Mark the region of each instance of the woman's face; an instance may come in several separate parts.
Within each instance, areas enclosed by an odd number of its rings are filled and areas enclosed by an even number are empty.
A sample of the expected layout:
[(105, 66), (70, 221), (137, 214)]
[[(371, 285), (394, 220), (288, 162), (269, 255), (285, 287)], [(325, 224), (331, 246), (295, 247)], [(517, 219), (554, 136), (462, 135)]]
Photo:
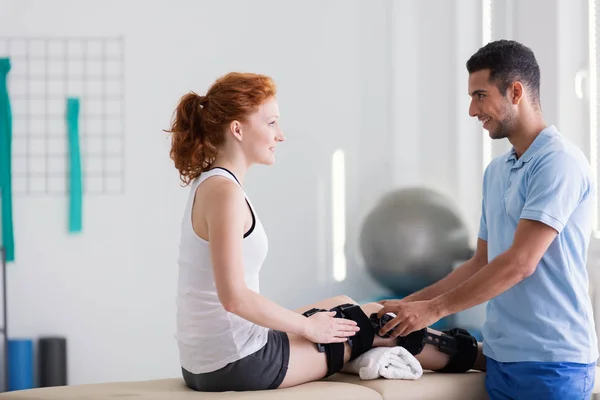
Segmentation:
[(241, 145), (249, 165), (254, 163), (259, 164), (272, 165), (275, 160), (275, 149), (278, 143), (286, 140), (279, 125), (279, 109), (278, 104), (275, 98), (271, 97), (259, 106), (258, 110), (249, 116), (245, 122), (241, 124)]

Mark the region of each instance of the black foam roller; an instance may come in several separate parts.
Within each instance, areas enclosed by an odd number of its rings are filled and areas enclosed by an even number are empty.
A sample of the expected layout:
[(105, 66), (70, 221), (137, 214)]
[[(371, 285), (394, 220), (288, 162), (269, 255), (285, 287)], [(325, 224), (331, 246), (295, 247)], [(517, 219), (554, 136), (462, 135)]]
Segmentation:
[(67, 386), (67, 343), (66, 338), (60, 337), (43, 337), (38, 340), (38, 361), (39, 387)]

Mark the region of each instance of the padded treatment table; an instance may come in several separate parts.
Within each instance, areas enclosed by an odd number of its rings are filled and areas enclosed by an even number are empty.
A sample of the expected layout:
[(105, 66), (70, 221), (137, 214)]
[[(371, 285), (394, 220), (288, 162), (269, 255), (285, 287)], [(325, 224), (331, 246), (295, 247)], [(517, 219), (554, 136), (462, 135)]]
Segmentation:
[[(343, 399), (354, 400), (376, 400), (449, 399), (472, 400), (487, 399), (484, 387), (484, 373), (474, 371), (463, 374), (443, 374), (426, 371), (420, 379), (414, 381), (381, 379), (364, 381), (355, 375), (340, 373), (334, 375), (323, 381), (313, 382), (290, 388), (265, 391), (212, 393), (198, 392), (188, 389), (181, 378), (163, 379), (147, 381), (106, 383), (44, 388), (10, 392), (0, 394), (0, 400), (84, 400), (144, 399), (153, 400), (263, 400), (287, 399), (291, 400), (316, 399), (339, 400)], [(600, 393), (600, 368), (597, 368), (594, 393)]]
[(275, 400), (281, 399), (288, 400), (323, 399), (332, 400), (382, 400), (381, 395), (372, 389), (347, 383), (317, 381), (291, 388), (263, 391), (211, 393), (194, 391), (186, 387), (183, 379), (174, 378), (135, 382), (122, 382), (43, 388), (10, 392), (0, 394), (0, 399), (7, 400), (98, 400), (132, 399), (157, 400), (161, 399), (170, 400)]
[(387, 379), (365, 380), (361, 380), (357, 375), (351, 374), (337, 374), (327, 379), (334, 381), (358, 385), (370, 388), (378, 393), (386, 400), (411, 400), (415, 399), (424, 400), (434, 399), (463, 400), (489, 399), (485, 391), (484, 382), (485, 374), (478, 371), (474, 371), (458, 374), (442, 374), (429, 371), (424, 371), (423, 375), (420, 379), (412, 381), (408, 380), (391, 380)]
[[(442, 374), (429, 371), (425, 371), (420, 379), (412, 381), (408, 380), (390, 380), (386, 379), (362, 380), (356, 375), (350, 374), (336, 374), (327, 379), (329, 380), (368, 387), (379, 393), (386, 400), (414, 400), (418, 399), (425, 400), (471, 400), (488, 399), (484, 385), (485, 373), (477, 371), (470, 371), (466, 373), (452, 374)], [(596, 378), (593, 393), (600, 393), (600, 367), (596, 367)]]

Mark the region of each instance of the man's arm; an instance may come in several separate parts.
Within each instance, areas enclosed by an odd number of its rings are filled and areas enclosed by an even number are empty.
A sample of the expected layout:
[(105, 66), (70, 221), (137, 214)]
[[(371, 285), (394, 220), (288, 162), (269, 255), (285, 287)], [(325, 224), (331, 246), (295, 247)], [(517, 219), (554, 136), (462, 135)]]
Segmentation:
[(487, 301), (501, 294), (534, 273), (536, 268), (542, 257), (558, 233), (555, 229), (541, 222), (523, 219), (518, 223), (512, 247), (497, 257), (469, 279), (457, 287), (433, 299), (433, 306), (442, 317), (470, 308)]
[(446, 315), (466, 309), (491, 299), (507, 290), (532, 274), (546, 251), (559, 232), (563, 229), (575, 209), (592, 191), (589, 169), (580, 163), (577, 159), (566, 152), (554, 152), (540, 158), (532, 168), (526, 197), (511, 247), (505, 252), (497, 257), (470, 279), (455, 289), (432, 300), (434, 309), (439, 306), (441, 312)]
[[(381, 329), (380, 336), (398, 325), (392, 336), (405, 335), (430, 325), (444, 317), (485, 302), (501, 294), (534, 273), (538, 264), (552, 242), (564, 228), (573, 211), (595, 192), (588, 167), (579, 159), (564, 151), (555, 151), (540, 157), (533, 165), (529, 176), (526, 196), (511, 247), (457, 287), (430, 300), (386, 304), (378, 313), (379, 317), (388, 311), (397, 315)], [(487, 221), (483, 212), (479, 238), (487, 239)], [(484, 197), (484, 212), (486, 206)]]
[(466, 262), (439, 281), (402, 299), (402, 301), (414, 301), (431, 300), (441, 295), (458, 286), (470, 278), (488, 263), (487, 247), (487, 242), (479, 238), (477, 242), (477, 246), (475, 254)]
[(485, 302), (509, 289), (529, 276), (534, 272), (541, 258), (558, 233), (554, 228), (537, 221), (521, 219), (517, 227), (513, 244), (508, 250), (483, 267), (471, 277), (456, 287), (442, 294), (431, 300), (406, 302), (402, 301), (383, 302), (384, 307), (377, 313), (379, 317), (388, 312), (396, 314), (395, 318), (390, 321), (380, 330), (379, 335), (385, 335), (389, 330), (394, 329), (390, 337), (406, 336), (412, 332), (429, 326), (444, 317), (464, 310)]

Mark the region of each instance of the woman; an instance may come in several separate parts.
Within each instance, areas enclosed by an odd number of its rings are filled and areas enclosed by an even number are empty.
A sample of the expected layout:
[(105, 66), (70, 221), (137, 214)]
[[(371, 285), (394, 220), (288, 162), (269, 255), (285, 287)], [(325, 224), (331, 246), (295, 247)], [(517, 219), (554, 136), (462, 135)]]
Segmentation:
[[(373, 302), (357, 307), (355, 302), (344, 296), (325, 300), (297, 311), (288, 310), (259, 294), (259, 272), (267, 253), (267, 236), (243, 185), (247, 170), (254, 164), (274, 164), (275, 149), (285, 139), (280, 127), (275, 83), (267, 76), (244, 73), (230, 73), (217, 80), (203, 97), (191, 92), (183, 96), (175, 112), (171, 128), (172, 138), (171, 156), (183, 182), (191, 188), (183, 219), (179, 259), (179, 275), (177, 305), (177, 335), (183, 376), (189, 388), (201, 391), (261, 390), (288, 387), (320, 379), (340, 370), (343, 364), (375, 346), (397, 346), (398, 339), (381, 338), (375, 334), (379, 320), (373, 317), (382, 306)], [(425, 369), (443, 369), (452, 357), (418, 338), (416, 356)], [(333, 311), (327, 311), (342, 304), (346, 305)]]

